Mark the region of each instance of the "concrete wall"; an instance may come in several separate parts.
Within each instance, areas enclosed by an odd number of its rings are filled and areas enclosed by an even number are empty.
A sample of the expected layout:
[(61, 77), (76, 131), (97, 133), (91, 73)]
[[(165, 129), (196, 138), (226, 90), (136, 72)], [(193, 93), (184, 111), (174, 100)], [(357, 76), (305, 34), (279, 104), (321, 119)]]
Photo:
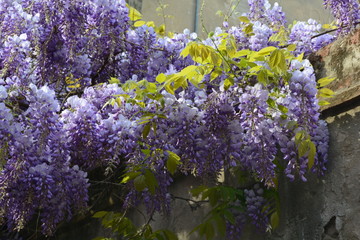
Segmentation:
[[(204, 36), (201, 19), (202, 17), (206, 29), (209, 33), (222, 24), (223, 18), (216, 15), (216, 11), (220, 10), (225, 13), (229, 11), (232, 3), (237, 2), (237, 0), (204, 0), (204, 4), (203, 11), (201, 11), (203, 0), (128, 0), (134, 3), (142, 13), (146, 21), (155, 21), (156, 25), (164, 24), (164, 18), (156, 12), (156, 9), (161, 3), (169, 5), (164, 11), (164, 15), (171, 15), (173, 18), (165, 18), (165, 21), (168, 31), (181, 32), (186, 28), (195, 31)], [(283, 9), (287, 15), (288, 22), (291, 23), (295, 20), (305, 20), (312, 18), (320, 21), (323, 23), (328, 23), (332, 21), (331, 15), (329, 11), (324, 9), (323, 4), (323, 0), (276, 0), (278, 1), (270, 0), (271, 3), (278, 2), (283, 8)], [(230, 24), (237, 24), (238, 22), (237, 18), (243, 13), (248, 11), (249, 7), (248, 6), (247, 0), (239, 0), (239, 4), (230, 20)], [(195, 27), (196, 17), (197, 14), (197, 27)]]

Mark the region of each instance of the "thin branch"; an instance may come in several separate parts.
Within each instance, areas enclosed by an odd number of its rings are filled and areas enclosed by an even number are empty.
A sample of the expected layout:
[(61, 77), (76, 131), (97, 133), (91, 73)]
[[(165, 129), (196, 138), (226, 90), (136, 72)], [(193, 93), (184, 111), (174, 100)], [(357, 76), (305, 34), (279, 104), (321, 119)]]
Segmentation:
[[(339, 30), (339, 29), (349, 27), (349, 25), (343, 25), (345, 26), (341, 26), (337, 28), (329, 30), (326, 31), (318, 34), (311, 37), (311, 39), (313, 39), (326, 34)], [(355, 26), (359, 24), (360, 24), (360, 22), (357, 22), (351, 25)]]
[(91, 180), (88, 182), (96, 184), (103, 184), (112, 185), (119, 186), (123, 186), (123, 184), (116, 183), (112, 182), (102, 181), (97, 181)]
[(189, 203), (191, 202), (195, 204), (200, 204), (207, 203), (210, 201), (206, 200), (195, 200), (187, 198), (180, 197), (178, 196), (174, 196), (172, 193), (171, 196), (173, 199), (177, 199), (187, 201)]

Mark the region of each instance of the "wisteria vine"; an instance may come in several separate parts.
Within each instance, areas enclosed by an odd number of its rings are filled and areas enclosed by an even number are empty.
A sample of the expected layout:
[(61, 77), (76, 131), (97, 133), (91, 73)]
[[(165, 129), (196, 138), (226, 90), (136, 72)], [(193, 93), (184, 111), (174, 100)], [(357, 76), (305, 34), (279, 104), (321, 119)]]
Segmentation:
[[(19, 231), (32, 221), (40, 218), (42, 234), (52, 236), (58, 224), (87, 209), (89, 181), (87, 173), (97, 169), (106, 169), (106, 174), (111, 175), (114, 169), (125, 169), (122, 176), (124, 210), (139, 203), (145, 203), (149, 214), (155, 211), (171, 212), (171, 195), (169, 191), (175, 172), (186, 175), (192, 174), (205, 182), (214, 181), (222, 170), (239, 169), (247, 174), (250, 184), (228, 204), (234, 219), (225, 221), (228, 239), (240, 234), (245, 221), (250, 221), (263, 231), (269, 226), (272, 210), (263, 211), (270, 200), (266, 198), (268, 191), (276, 191), (279, 169), (291, 180), (298, 178), (305, 182), (309, 171), (322, 175), (326, 171), (328, 136), (326, 123), (319, 118), (318, 88), (312, 65), (304, 57), (335, 40), (336, 35), (326, 34), (312, 38), (323, 29), (317, 21), (298, 22), (291, 27), (287, 26), (284, 12), (278, 4), (271, 6), (267, 0), (249, 0), (250, 12), (241, 16), (239, 25), (229, 27), (226, 22), (222, 28), (217, 28), (203, 41), (188, 30), (169, 36), (160, 36), (150, 23), (136, 24), (140, 13), (126, 5), (125, 0), (96, 0), (82, 1), (60, 0), (2, 0), (0, 5), (0, 223), (6, 231)], [(325, 6), (331, 8), (339, 26), (348, 31), (359, 21), (359, 1), (324, 0)]]

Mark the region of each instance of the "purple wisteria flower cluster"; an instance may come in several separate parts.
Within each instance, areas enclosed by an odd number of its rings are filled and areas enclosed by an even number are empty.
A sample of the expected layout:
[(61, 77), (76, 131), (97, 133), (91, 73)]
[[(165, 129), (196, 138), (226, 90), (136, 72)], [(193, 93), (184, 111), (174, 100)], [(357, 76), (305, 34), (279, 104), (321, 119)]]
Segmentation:
[(342, 33), (347, 32), (360, 22), (360, 5), (358, 0), (324, 0), (324, 3), (325, 7), (330, 9), (332, 13), (336, 20), (336, 24), (340, 27), (340, 31), (338, 32)]
[[(249, 0), (250, 12), (242, 17), (248, 18), (237, 26), (217, 28), (212, 36), (202, 41), (188, 30), (171, 36), (159, 37), (154, 28), (146, 25), (135, 27), (129, 17), (129, 10), (124, 0), (96, 0), (82, 1), (60, 0), (5, 0), (0, 2), (0, 222), (9, 231), (19, 231), (36, 218), (40, 220), (42, 233), (47, 236), (53, 235), (58, 224), (87, 208), (89, 181), (87, 172), (114, 168), (123, 170), (123, 183), (124, 208), (144, 202), (149, 213), (156, 211), (170, 212), (171, 202), (169, 188), (174, 179), (175, 170), (184, 175), (193, 175), (206, 182), (213, 181), (224, 170), (235, 168), (248, 172), (252, 179), (266, 188), (274, 188), (280, 164), (289, 180), (300, 179), (305, 181), (309, 169), (321, 176), (326, 169), (328, 140), (327, 124), (320, 119), (316, 81), (313, 68), (307, 60), (288, 60), (285, 74), (266, 85), (257, 74), (248, 75), (249, 68), (241, 68), (241, 57), (234, 57), (228, 64), (230, 70), (215, 69), (205, 74), (199, 84), (189, 84), (183, 75), (177, 82), (169, 84), (160, 79), (175, 76), (187, 67), (201, 65), (189, 56), (180, 57), (182, 50), (193, 42), (214, 49), (223, 44), (225, 34), (235, 41), (236, 50), (258, 51), (266, 47), (277, 47), (294, 44), (296, 49), (291, 51), (294, 57), (315, 51), (334, 40), (330, 33), (312, 39), (322, 28), (315, 20), (297, 23), (287, 31), (285, 15), (278, 3), (271, 6), (267, 0), (257, 1)], [(246, 210), (236, 215), (235, 224), (227, 223), (229, 240), (239, 235), (247, 217), (260, 228), (265, 229), (269, 222), (267, 212), (263, 211), (266, 200), (259, 184), (244, 192)], [(313, 164), (309, 164), (310, 153), (299, 154), (300, 141), (313, 143), (316, 149)], [(250, 66), (272, 71), (268, 63), (261, 59)], [(330, 5), (343, 9), (358, 9), (355, 2), (337, 6), (333, 0)], [(223, 87), (231, 72), (236, 73), (231, 88)], [(358, 20), (357, 16), (353, 10), (346, 21), (352, 23)], [(167, 89), (179, 82), (182, 87), (173, 92)], [(285, 43), (274, 36), (284, 34)], [(212, 75), (221, 70), (217, 77)]]

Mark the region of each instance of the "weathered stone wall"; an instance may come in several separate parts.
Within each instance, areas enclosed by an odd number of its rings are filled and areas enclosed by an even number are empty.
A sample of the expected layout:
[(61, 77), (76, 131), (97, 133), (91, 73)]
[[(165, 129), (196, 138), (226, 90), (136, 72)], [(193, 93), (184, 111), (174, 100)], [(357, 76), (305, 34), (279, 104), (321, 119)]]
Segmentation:
[(322, 49), (315, 55), (311, 59), (317, 70), (318, 78), (326, 76), (337, 78), (329, 87), (336, 93), (334, 98), (328, 100), (330, 104), (323, 107), (322, 116), (328, 123), (330, 135), (330, 141), (328, 170), (325, 176), (319, 179), (314, 177), (306, 183), (294, 183), (284, 182), (280, 189), (282, 193), (282, 202), (281, 227), (268, 239), (315, 240), (319, 239), (328, 240), (356, 240), (360, 239), (360, 188), (359, 184), (360, 180), (360, 29), (354, 33), (333, 43)]

